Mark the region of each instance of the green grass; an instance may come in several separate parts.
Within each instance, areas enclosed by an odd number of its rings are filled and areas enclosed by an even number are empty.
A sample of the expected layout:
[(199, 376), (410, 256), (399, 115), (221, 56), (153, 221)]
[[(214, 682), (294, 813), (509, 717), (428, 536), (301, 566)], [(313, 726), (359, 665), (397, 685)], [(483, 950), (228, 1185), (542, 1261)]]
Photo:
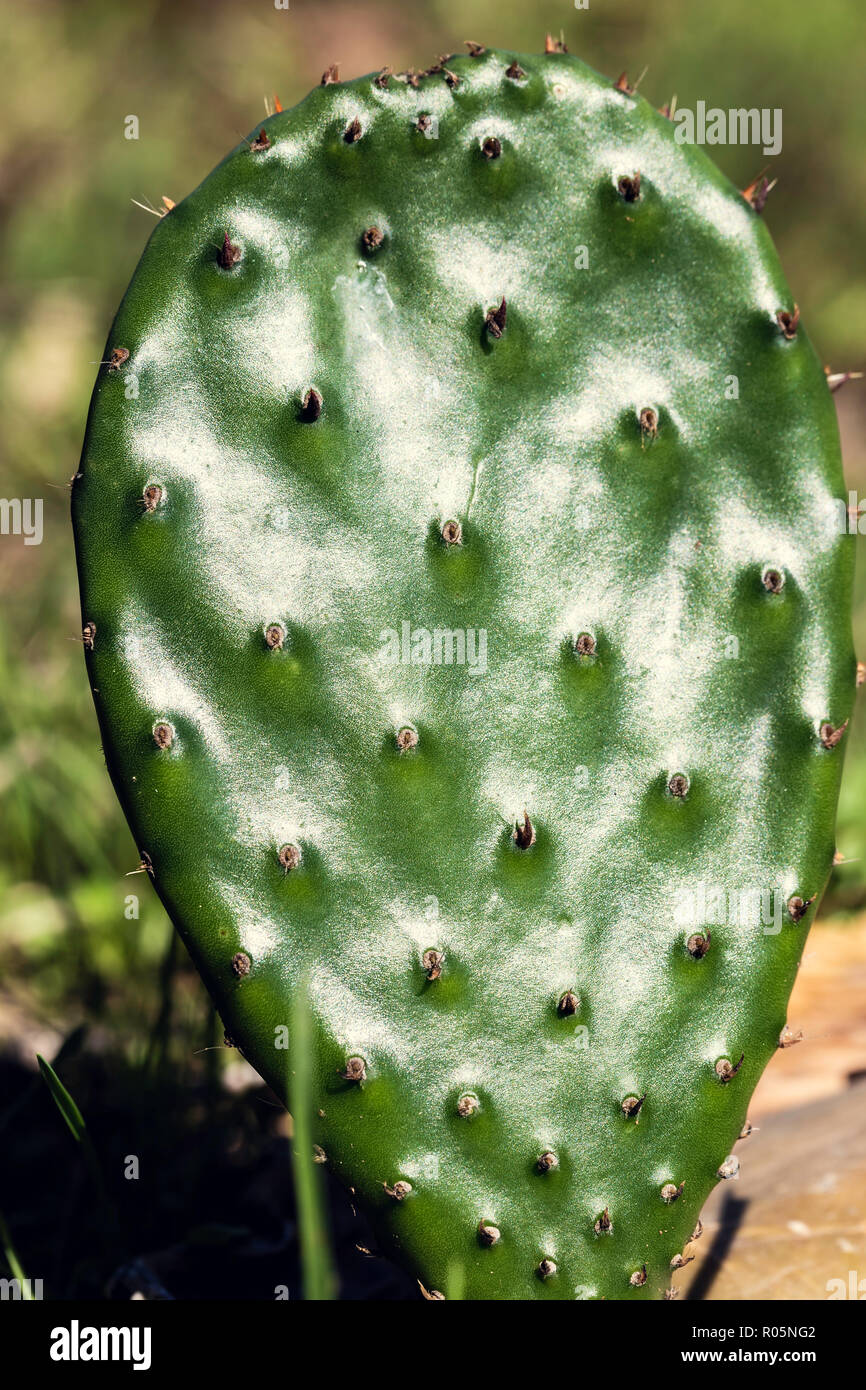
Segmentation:
[(329, 1300), (335, 1298), (336, 1282), (331, 1260), (323, 1196), (320, 1165), (314, 1161), (313, 1131), (312, 1050), (312, 1023), (306, 989), (299, 989), (293, 1014), (289, 1058), (289, 1092), (293, 1125), (292, 1153), (303, 1268), (304, 1296), (306, 1300)]
[(18, 1281), (24, 1301), (32, 1301), (34, 1297), (30, 1283), (27, 1279), (18, 1257), (4, 1216), (0, 1211), (0, 1246), (12, 1277)]

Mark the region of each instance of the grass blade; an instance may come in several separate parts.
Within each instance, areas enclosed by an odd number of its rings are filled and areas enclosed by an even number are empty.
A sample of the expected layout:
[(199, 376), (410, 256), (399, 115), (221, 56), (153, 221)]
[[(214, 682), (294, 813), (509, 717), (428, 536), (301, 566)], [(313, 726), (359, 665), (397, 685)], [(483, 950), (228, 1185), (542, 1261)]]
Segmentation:
[(37, 1054), (37, 1061), (42, 1075), (54, 1100), (70, 1131), (78, 1143), (84, 1144), (88, 1137), (83, 1117), (75, 1101), (60, 1080), (52, 1067), (41, 1055)]
[(312, 1021), (308, 1003), (308, 992), (302, 982), (297, 991), (293, 1015), (289, 1080), (289, 1101), (293, 1124), (292, 1151), (302, 1262), (304, 1299), (317, 1301), (330, 1300), (335, 1297), (336, 1280), (333, 1270), (324, 1204), (321, 1175), (313, 1157), (312, 1115), (313, 1111), (312, 1078)]
[(82, 1155), (101, 1202), (106, 1211), (114, 1210), (108, 1196), (100, 1163), (81, 1112), (72, 1096), (60, 1080), (53, 1068), (41, 1055), (37, 1054), (37, 1060), (42, 1076), (45, 1081), (58, 1109), (74, 1138), (81, 1147)]
[(0, 1243), (4, 1256), (13, 1278), (18, 1281), (23, 1301), (33, 1301), (34, 1297), (30, 1283), (26, 1278), (14, 1247), (8, 1227), (2, 1212), (0, 1212)]

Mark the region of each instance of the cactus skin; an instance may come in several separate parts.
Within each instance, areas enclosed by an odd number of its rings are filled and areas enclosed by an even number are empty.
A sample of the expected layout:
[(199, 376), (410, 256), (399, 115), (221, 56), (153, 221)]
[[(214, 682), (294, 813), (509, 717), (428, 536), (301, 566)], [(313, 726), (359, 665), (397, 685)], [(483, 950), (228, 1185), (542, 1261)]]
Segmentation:
[[(87, 662), (110, 771), (137, 842), (235, 1042), (283, 1096), (290, 1062), (273, 1040), (306, 976), (316, 1035), (317, 1140), (428, 1289), (443, 1290), (459, 1265), (468, 1299), (660, 1298), (744, 1122), (750, 1093), (777, 1045), (804, 940), (832, 862), (842, 736), (855, 688), (849, 617), (853, 543), (834, 526), (834, 500), (844, 496), (835, 414), (827, 384), (795, 311), (763, 221), (698, 148), (679, 145), (666, 117), (564, 53), (526, 56), (487, 50), (412, 82), (331, 81), (257, 131), (158, 224), (112, 329), (108, 350), (130, 355), (98, 376), (73, 503)], [(693, 944), (676, 906), (702, 883), (733, 893), (750, 885), (805, 900), (774, 932), (723, 921)], [(489, 668), (381, 663), (381, 632), (413, 628), (487, 630)]]

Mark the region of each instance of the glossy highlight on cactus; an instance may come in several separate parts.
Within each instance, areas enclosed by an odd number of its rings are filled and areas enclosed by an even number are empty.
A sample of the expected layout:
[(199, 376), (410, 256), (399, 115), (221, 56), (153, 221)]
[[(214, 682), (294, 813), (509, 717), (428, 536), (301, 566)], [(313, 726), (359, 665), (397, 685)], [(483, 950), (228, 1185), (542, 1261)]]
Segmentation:
[[(344, 83), (334, 66), (299, 107), (273, 115), (158, 223), (111, 330), (72, 496), (86, 657), (110, 772), (150, 875), (242, 1052), (284, 1097), (292, 1058), (275, 1045), (302, 981), (313, 1014), (317, 1150), (348, 1181), (435, 1300), (456, 1265), (468, 1299), (660, 1298), (668, 1294), (710, 1188), (738, 1172), (732, 1153), (755, 1082), (782, 1039), (790, 988), (832, 860), (835, 805), (855, 681), (849, 616), (853, 541), (833, 524), (843, 487), (833, 400), (758, 211), (627, 82), (598, 76), (551, 39), (541, 56), (471, 47), (421, 73), (380, 73)], [(778, 915), (683, 909), (752, 889), (783, 905)], [(486, 633), (486, 670), (459, 659), (467, 631)], [(388, 660), (384, 637), (410, 629), (410, 659)]]

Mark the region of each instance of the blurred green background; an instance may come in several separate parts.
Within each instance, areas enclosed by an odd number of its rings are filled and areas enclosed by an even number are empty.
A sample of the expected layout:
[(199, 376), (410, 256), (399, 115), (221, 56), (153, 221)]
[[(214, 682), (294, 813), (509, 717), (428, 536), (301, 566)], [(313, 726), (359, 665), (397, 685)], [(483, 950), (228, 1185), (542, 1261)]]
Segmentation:
[[(717, 147), (710, 153), (741, 188), (766, 165), (779, 180), (765, 213), (810, 336), (832, 369), (864, 370), (866, 309), (866, 105), (858, 88), (866, 63), (866, 32), (859, 0), (793, 6), (780, 0), (730, 0), (712, 7), (694, 0), (591, 0), (586, 10), (562, 0), (432, 0), (410, 7), (402, 0), (293, 0), (286, 11), (267, 0), (149, 0), (111, 5), (102, 0), (35, 0), (1, 7), (6, 71), (0, 93), (2, 283), (0, 496), (44, 498), (45, 536), (39, 547), (0, 537), (0, 824), (0, 1039), (12, 1104), (0, 1113), (0, 1125), (25, 1135), (53, 1123), (49, 1103), (15, 1088), (38, 1048), (51, 1056), (79, 1023), (89, 1027), (67, 1044), (67, 1070), (93, 1105), (104, 1101), (107, 1071), (93, 1073), (93, 1058), (110, 1059), (115, 1088), (136, 1091), (137, 1124), (145, 1130), (162, 1080), (195, 1096), (198, 1110), (166, 1120), (166, 1142), (202, 1132), (224, 1095), (247, 1084), (237, 1054), (222, 1050), (212, 1011), (144, 875), (126, 877), (138, 858), (105, 772), (84, 669), (68, 504), (91, 388), (112, 315), (154, 223), (133, 201), (180, 200), (264, 114), (263, 99), (277, 93), (285, 108), (300, 99), (332, 61), (349, 77), (390, 65), (422, 67), (468, 40), (538, 52), (546, 30), (563, 35), (571, 51), (614, 78), (624, 68), (656, 106), (676, 95), (681, 106), (783, 108), (783, 152), (770, 162), (754, 147)], [(847, 861), (835, 869), (823, 912), (854, 915), (866, 904), (866, 722), (861, 716), (849, 735), (838, 844)], [(855, 382), (837, 394), (848, 487), (866, 495), (866, 389)], [(49, 1238), (37, 1205), (17, 1216), (16, 1243), (38, 1253)], [(76, 1260), (88, 1243), (79, 1231), (55, 1274), (59, 1288), (88, 1286)], [(860, 540), (854, 639), (866, 657), (866, 569)], [(152, 1197), (173, 1238), (182, 1228), (181, 1212), (167, 1214)], [(123, 136), (128, 115), (139, 117), (140, 139)]]

